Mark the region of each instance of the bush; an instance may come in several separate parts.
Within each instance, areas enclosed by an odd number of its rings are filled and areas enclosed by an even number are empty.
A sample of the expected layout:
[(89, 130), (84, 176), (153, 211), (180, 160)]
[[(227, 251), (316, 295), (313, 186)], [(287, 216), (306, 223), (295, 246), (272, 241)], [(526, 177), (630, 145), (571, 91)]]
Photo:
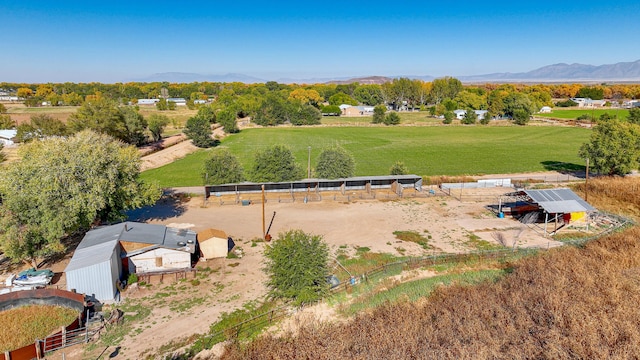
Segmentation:
[(579, 105), (575, 102), (569, 99), (568, 99), (564, 101), (560, 101), (556, 103), (555, 102), (555, 106), (560, 107), (571, 107)]
[(352, 155), (343, 148), (338, 146), (326, 149), (321, 152), (316, 169), (316, 173), (317, 177), (327, 179), (345, 178), (354, 176), (355, 172), (355, 161)]
[(337, 105), (329, 105), (327, 106), (323, 106), (321, 109), (321, 111), (322, 115), (335, 116), (339, 116), (341, 115), (341, 111), (339, 106)]
[(385, 119), (385, 114), (387, 109), (386, 106), (382, 105), (378, 105), (374, 107), (374, 112), (372, 120), (372, 123), (376, 124), (383, 123)]
[(400, 161), (397, 161), (391, 166), (390, 171), (390, 175), (405, 175), (409, 173), (408, 169), (407, 168), (404, 163)]
[(515, 124), (523, 126), (527, 124), (530, 119), (530, 113), (527, 111), (523, 109), (516, 109), (513, 113), (513, 119)]
[(127, 284), (130, 285), (139, 281), (138, 277), (136, 273), (130, 273), (127, 278)]
[(387, 125), (396, 125), (400, 123), (400, 117), (397, 112), (389, 112), (384, 118), (384, 124)]
[(451, 124), (455, 116), (455, 114), (451, 111), (447, 111), (444, 113), (444, 117), (443, 124)]
[(256, 152), (253, 167), (250, 174), (251, 180), (255, 182), (272, 182), (295, 181), (303, 178), (302, 170), (298, 165), (290, 149), (282, 145), (274, 145), (261, 151)]
[(309, 235), (300, 230), (292, 230), (279, 235), (277, 240), (266, 246), (264, 253), (267, 262), (264, 270), (269, 277), (267, 284), (271, 298), (281, 298), (293, 300), (297, 304), (313, 302), (328, 294), (329, 286), (325, 278), (329, 275), (328, 260), (329, 254), (328, 245), (322, 241), (322, 237), (318, 235)]

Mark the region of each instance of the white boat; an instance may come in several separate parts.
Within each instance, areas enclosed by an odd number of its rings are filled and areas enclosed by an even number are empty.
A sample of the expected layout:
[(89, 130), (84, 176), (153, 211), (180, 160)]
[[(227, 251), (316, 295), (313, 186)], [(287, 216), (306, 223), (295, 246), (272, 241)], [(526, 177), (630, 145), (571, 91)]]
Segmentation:
[(42, 275), (30, 276), (22, 275), (13, 280), (13, 284), (16, 285), (22, 285), (20, 286), (29, 285), (47, 285), (51, 282), (51, 277), (44, 274), (40, 274)]

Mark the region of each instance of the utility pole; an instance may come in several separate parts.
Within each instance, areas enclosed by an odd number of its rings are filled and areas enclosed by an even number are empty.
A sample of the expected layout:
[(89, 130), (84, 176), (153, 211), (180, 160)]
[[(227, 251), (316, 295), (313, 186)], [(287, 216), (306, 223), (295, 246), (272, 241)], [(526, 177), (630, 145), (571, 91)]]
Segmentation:
[(585, 184), (585, 201), (588, 201), (588, 189), (589, 171), (589, 158), (586, 158), (586, 165)]
[(307, 178), (310, 179), (311, 177), (310, 161), (311, 147), (312, 146), (308, 146), (308, 159)]

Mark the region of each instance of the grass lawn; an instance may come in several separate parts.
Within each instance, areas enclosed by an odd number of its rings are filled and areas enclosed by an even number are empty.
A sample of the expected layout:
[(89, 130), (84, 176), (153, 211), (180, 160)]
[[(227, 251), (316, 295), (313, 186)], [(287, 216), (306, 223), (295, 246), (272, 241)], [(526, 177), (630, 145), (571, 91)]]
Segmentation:
[(585, 114), (599, 118), (602, 114), (607, 113), (615, 117), (616, 115), (621, 119), (626, 119), (629, 113), (627, 109), (608, 108), (596, 109), (570, 109), (554, 108), (551, 113), (545, 114), (536, 114), (533, 116), (538, 117), (566, 119), (575, 119), (580, 116)]
[[(403, 161), (411, 173), (418, 175), (472, 175), (498, 173), (511, 173), (548, 170), (549, 164), (568, 163), (571, 167), (582, 166), (583, 162), (577, 155), (579, 147), (588, 140), (590, 130), (571, 127), (525, 127), (509, 126), (495, 127), (471, 126), (401, 127), (291, 127), (247, 129), (224, 139), (221, 144), (237, 156), (246, 170), (250, 168), (256, 151), (274, 144), (285, 144), (291, 148), (300, 166), (306, 169), (308, 147), (311, 146), (311, 167), (315, 166), (318, 156), (324, 147), (338, 144), (353, 154), (356, 161), (356, 175), (388, 175), (390, 166), (397, 160)], [(202, 185), (201, 168), (204, 160), (212, 149), (198, 151), (163, 167), (146, 171), (142, 175), (143, 180), (157, 180), (162, 187), (195, 186)]]

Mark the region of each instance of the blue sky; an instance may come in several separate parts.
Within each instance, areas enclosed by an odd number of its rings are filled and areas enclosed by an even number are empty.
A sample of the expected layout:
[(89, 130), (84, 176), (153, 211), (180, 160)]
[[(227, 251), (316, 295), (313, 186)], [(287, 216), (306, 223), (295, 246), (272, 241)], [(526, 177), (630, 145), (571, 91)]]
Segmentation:
[(610, 5), (601, 1), (403, 1), (163, 1), (148, 2), (130, 1), (18, 1), (0, 0), (0, 82), (119, 82), (144, 78), (154, 73), (177, 72), (208, 74), (240, 73), (271, 80), (287, 77), (299, 78), (383, 75), (388, 76), (414, 75), (453, 76), (473, 75), (497, 72), (526, 72), (546, 65), (563, 62), (599, 65), (640, 59), (640, 47), (637, 43), (640, 32), (640, 1), (615, 1)]

